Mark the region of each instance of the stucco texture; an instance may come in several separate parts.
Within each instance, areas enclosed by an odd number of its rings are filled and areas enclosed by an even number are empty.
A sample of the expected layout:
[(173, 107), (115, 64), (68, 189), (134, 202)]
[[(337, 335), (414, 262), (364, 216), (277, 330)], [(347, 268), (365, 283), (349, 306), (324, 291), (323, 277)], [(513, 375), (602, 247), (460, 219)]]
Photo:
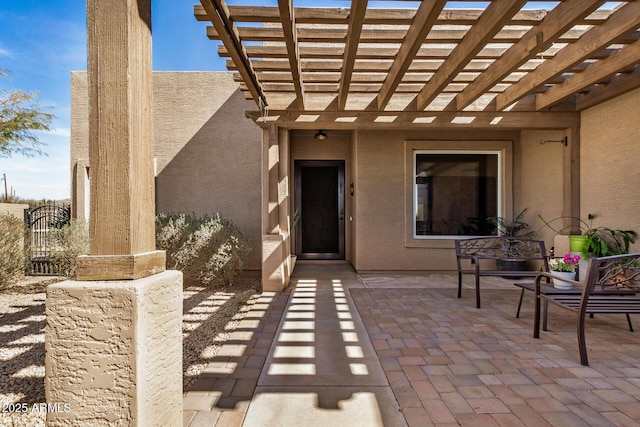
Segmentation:
[[(231, 73), (212, 72), (153, 72), (154, 153), (156, 173), (156, 211), (167, 213), (183, 212), (201, 215), (219, 213), (233, 221), (248, 238), (252, 249), (247, 268), (251, 270), (259, 270), (261, 266), (261, 219), (260, 215), (261, 197), (261, 130), (243, 115), (246, 110), (257, 110), (254, 102), (245, 100)], [(88, 164), (88, 106), (86, 100), (86, 72), (72, 74), (72, 123), (71, 158), (74, 195), (74, 207), (77, 216), (83, 217), (88, 191), (82, 177), (83, 169)]]
[(168, 271), (147, 278), (130, 281), (88, 282), (67, 281), (49, 286), (47, 290), (46, 309), (47, 324), (45, 330), (46, 368), (45, 385), (47, 403), (57, 403), (66, 410), (47, 413), (47, 426), (88, 425), (179, 425), (182, 418), (182, 273), (174, 271)]
[(528, 230), (537, 231), (536, 238), (543, 240), (548, 251), (554, 244), (553, 239), (556, 232), (544, 226), (538, 215), (542, 215), (548, 220), (562, 216), (563, 212), (563, 159), (564, 151), (569, 149), (558, 142), (539, 143), (545, 140), (559, 140), (566, 134), (562, 131), (522, 131), (521, 136), (521, 142), (516, 150), (514, 170), (514, 196), (515, 215), (523, 209), (527, 208), (525, 220), (530, 226)]
[(24, 210), (30, 206), (27, 204), (20, 204), (4, 203), (0, 203), (0, 214), (9, 214), (21, 219), (24, 218)]
[[(356, 206), (354, 210), (357, 229), (355, 235), (356, 269), (360, 271), (379, 270), (455, 270), (455, 259), (452, 239), (412, 239), (412, 195), (413, 189), (411, 149), (420, 147), (420, 142), (442, 141), (437, 146), (432, 144), (429, 148), (448, 149), (484, 149), (491, 147), (507, 150), (511, 153), (511, 146), (519, 142), (519, 132), (507, 131), (502, 132), (402, 131), (357, 131), (355, 157), (352, 161), (357, 192)], [(510, 178), (513, 170), (511, 155), (505, 151), (504, 162), (508, 170), (503, 191), (504, 207), (511, 210), (512, 202)]]
[[(557, 142), (540, 144), (541, 140), (558, 140), (572, 133), (567, 129), (533, 130), (366, 130), (326, 131), (330, 138), (321, 142), (313, 139), (313, 130), (292, 130), (290, 136), (289, 178), (290, 214), (295, 210), (293, 170), (296, 159), (345, 159), (346, 258), (359, 270), (455, 270), (455, 260), (452, 239), (416, 240), (410, 238), (412, 185), (410, 177), (407, 141), (465, 141), (483, 149), (488, 142), (509, 144), (509, 155), (505, 162), (501, 215), (509, 218), (528, 208), (525, 219), (550, 248), (553, 244), (553, 231), (542, 228), (538, 213), (550, 218), (561, 216), (568, 205), (566, 158), (570, 149)], [(157, 163), (157, 209), (164, 212), (181, 211), (201, 214), (219, 212), (236, 222), (249, 238), (253, 249), (249, 269), (261, 269), (261, 193), (266, 186), (261, 182), (262, 130), (244, 116), (244, 110), (256, 110), (255, 104), (244, 99), (230, 73), (154, 73), (155, 156)], [(640, 89), (584, 111), (581, 115), (579, 134), (580, 154), (580, 209), (584, 218), (588, 212), (598, 215), (594, 225), (640, 230), (640, 219), (633, 207), (640, 191), (640, 173), (637, 166), (640, 130)], [(77, 127), (86, 125), (83, 110), (87, 107), (82, 98), (82, 74), (73, 75), (72, 164), (81, 164), (86, 155), (86, 130)], [(348, 190), (351, 182), (354, 186), (353, 197)], [(74, 190), (82, 187), (82, 183), (75, 183)], [(441, 149), (451, 147), (443, 142)]]
[[(630, 229), (640, 232), (640, 217), (637, 206), (640, 199), (640, 169), (639, 165), (640, 153), (640, 88), (624, 95), (583, 111), (581, 118), (581, 211), (584, 218), (589, 213), (596, 215), (592, 225), (623, 229)], [(632, 245), (632, 251), (640, 251), (640, 244)]]

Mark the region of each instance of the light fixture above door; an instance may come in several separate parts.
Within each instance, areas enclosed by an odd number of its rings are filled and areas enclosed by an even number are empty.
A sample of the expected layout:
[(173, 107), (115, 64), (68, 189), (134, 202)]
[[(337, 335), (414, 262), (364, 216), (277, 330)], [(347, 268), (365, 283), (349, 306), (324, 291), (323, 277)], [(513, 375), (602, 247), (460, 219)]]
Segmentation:
[(318, 130), (318, 131), (314, 136), (315, 139), (319, 140), (323, 140), (327, 139), (328, 135), (322, 130)]

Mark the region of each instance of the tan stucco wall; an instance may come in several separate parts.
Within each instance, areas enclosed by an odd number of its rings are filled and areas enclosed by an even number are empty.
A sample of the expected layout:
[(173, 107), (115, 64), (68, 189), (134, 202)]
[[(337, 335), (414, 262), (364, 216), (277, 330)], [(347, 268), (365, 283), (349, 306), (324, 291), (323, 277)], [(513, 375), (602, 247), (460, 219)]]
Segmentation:
[[(502, 191), (502, 214), (510, 218), (525, 207), (529, 208), (525, 219), (533, 230), (538, 229), (541, 224), (536, 215), (554, 215), (562, 211), (562, 144), (538, 144), (543, 139), (554, 139), (564, 136), (561, 131), (520, 132), (516, 131), (427, 131), (358, 131), (354, 138), (353, 173), (357, 191), (353, 210), (357, 232), (353, 234), (355, 249), (353, 263), (357, 270), (455, 270), (455, 259), (452, 239), (415, 240), (411, 238), (411, 208), (412, 187), (410, 171), (412, 149), (433, 141), (467, 141), (463, 143), (443, 143), (439, 148), (477, 148), (504, 148), (505, 181)], [(552, 151), (554, 157), (557, 150), (560, 154), (548, 167), (544, 160)]]
[[(640, 215), (637, 207), (640, 194), (640, 88), (624, 95), (583, 111), (581, 117), (581, 212), (583, 217), (590, 213), (596, 214), (593, 226), (607, 226), (611, 228), (630, 229), (640, 232)], [(632, 250), (640, 251), (640, 244), (632, 245)]]
[(354, 266), (358, 270), (404, 269), (413, 264), (412, 250), (404, 248), (404, 199), (404, 152), (402, 135), (397, 132), (377, 132), (357, 131), (357, 152), (355, 186), (357, 190), (357, 215), (354, 219), (358, 226), (355, 245), (356, 244), (357, 262)]
[(21, 219), (24, 218), (24, 210), (30, 206), (27, 204), (20, 204), (4, 203), (0, 203), (0, 214), (6, 213), (17, 217)]
[(537, 231), (537, 238), (545, 241), (545, 245), (548, 251), (554, 245), (553, 240), (555, 233), (544, 225), (537, 215), (541, 215), (548, 220), (562, 216), (563, 207), (563, 151), (569, 149), (558, 142), (539, 143), (545, 140), (560, 140), (565, 135), (565, 131), (522, 131), (521, 136), (521, 141), (516, 152), (514, 179), (514, 208), (515, 214), (519, 213), (522, 209), (527, 208), (525, 220), (530, 226), (529, 230)]
[[(183, 212), (201, 215), (219, 212), (225, 217), (234, 221), (249, 239), (252, 249), (247, 269), (258, 270), (261, 264), (260, 204), (261, 200), (261, 130), (243, 115), (246, 110), (256, 110), (256, 104), (245, 99), (231, 73), (215, 72), (154, 72), (154, 154), (156, 165), (156, 212)], [(75, 216), (84, 217), (88, 189), (83, 175), (88, 164), (88, 114), (86, 72), (72, 73), (72, 119), (71, 158)]]
[(89, 113), (87, 72), (72, 72), (71, 77), (71, 114), (70, 161), (71, 169), (70, 173), (71, 183), (72, 215), (75, 218), (88, 219), (89, 213), (89, 184), (88, 180), (89, 136), (89, 124), (88, 115)]
[[(507, 186), (503, 190), (503, 215), (510, 217), (528, 207), (526, 220), (535, 231), (542, 225), (537, 216), (541, 214), (548, 218), (559, 217), (563, 211), (564, 155), (568, 149), (556, 142), (540, 145), (541, 140), (558, 140), (567, 135), (569, 130), (477, 131), (366, 131), (326, 131), (331, 136), (323, 142), (313, 139), (314, 131), (291, 130), (290, 155), (290, 210), (295, 209), (294, 170), (295, 159), (345, 159), (346, 258), (359, 270), (453, 270), (455, 266), (452, 240), (435, 240), (417, 245), (407, 239), (408, 219), (407, 193), (413, 191), (407, 180), (407, 141), (512, 141)], [(155, 73), (155, 120), (158, 210), (195, 212), (199, 214), (219, 211), (236, 222), (248, 236), (253, 248), (249, 268), (258, 270), (261, 265), (261, 129), (244, 117), (244, 110), (255, 110), (255, 104), (243, 99), (229, 73)], [(599, 215), (595, 224), (640, 230), (640, 218), (634, 210), (632, 201), (638, 198), (640, 175), (637, 166), (640, 130), (640, 89), (582, 112), (581, 121), (581, 210), (584, 217), (589, 211)], [(73, 75), (72, 160), (78, 181), (73, 188), (83, 194), (82, 174), (87, 162), (86, 98), (82, 95), (86, 89), (86, 73), (77, 73)], [(544, 240), (549, 248), (553, 245), (553, 231), (542, 228), (538, 237)], [(85, 203), (79, 198), (74, 201), (80, 211)], [(349, 185), (354, 182), (354, 196), (349, 195)]]
[[(30, 207), (28, 204), (20, 204), (4, 203), (0, 203), (0, 214), (8, 214), (16, 217), (22, 220), (24, 217), (24, 210)], [(19, 277), (21, 277), (25, 274), (21, 273), (20, 272)], [(24, 244), (21, 240), (22, 246)]]

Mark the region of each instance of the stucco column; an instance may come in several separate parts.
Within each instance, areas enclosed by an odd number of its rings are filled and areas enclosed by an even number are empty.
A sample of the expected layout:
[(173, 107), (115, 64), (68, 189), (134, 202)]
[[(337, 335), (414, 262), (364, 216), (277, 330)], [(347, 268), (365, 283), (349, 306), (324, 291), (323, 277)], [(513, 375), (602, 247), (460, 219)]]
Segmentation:
[(280, 230), (283, 237), (283, 244), (282, 248), (284, 261), (285, 287), (288, 286), (293, 267), (291, 260), (291, 220), (290, 209), (289, 186), (290, 160), (290, 131), (286, 129), (279, 129), (278, 136), (278, 152), (279, 156), (278, 167), (278, 190), (279, 222)]
[(288, 284), (291, 273), (291, 265), (288, 232), (287, 216), (285, 210), (288, 205), (288, 185), (284, 185), (288, 176), (288, 161), (282, 159), (283, 154), (288, 156), (288, 143), (281, 140), (280, 135), (286, 131), (278, 129), (276, 125), (271, 125), (263, 131), (263, 157), (262, 186), (263, 196), (262, 223), (263, 227), (262, 252), (262, 286), (264, 291), (283, 291)]
[(90, 189), (90, 255), (78, 258), (77, 281), (65, 281), (48, 287), (46, 300), (45, 359), (45, 392), (48, 403), (61, 405), (65, 410), (47, 413), (47, 426), (88, 425), (123, 425), (140, 426), (182, 425), (182, 273), (175, 271), (165, 271), (165, 252), (155, 250), (155, 217), (153, 155), (151, 46), (151, 0), (87, 0), (89, 104)]

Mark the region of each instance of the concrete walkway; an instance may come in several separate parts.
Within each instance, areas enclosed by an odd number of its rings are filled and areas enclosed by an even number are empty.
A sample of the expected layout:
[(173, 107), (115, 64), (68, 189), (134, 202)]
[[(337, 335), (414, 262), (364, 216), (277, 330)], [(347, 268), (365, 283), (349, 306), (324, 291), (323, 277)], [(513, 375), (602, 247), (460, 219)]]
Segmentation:
[(357, 274), (345, 263), (298, 263), (290, 290), (280, 294), (264, 293), (184, 399), (184, 426), (453, 426), (613, 426), (640, 425), (640, 336), (628, 330), (624, 316), (603, 315), (587, 323), (587, 339), (591, 367), (579, 365), (574, 318), (569, 312), (552, 306), (549, 312), (549, 330), (538, 339), (532, 339), (532, 294), (526, 295), (520, 320), (514, 316), (520, 292), (508, 281), (500, 279), (483, 282), (483, 309), (476, 309), (471, 284), (465, 284), (462, 299), (456, 298), (455, 274)]

